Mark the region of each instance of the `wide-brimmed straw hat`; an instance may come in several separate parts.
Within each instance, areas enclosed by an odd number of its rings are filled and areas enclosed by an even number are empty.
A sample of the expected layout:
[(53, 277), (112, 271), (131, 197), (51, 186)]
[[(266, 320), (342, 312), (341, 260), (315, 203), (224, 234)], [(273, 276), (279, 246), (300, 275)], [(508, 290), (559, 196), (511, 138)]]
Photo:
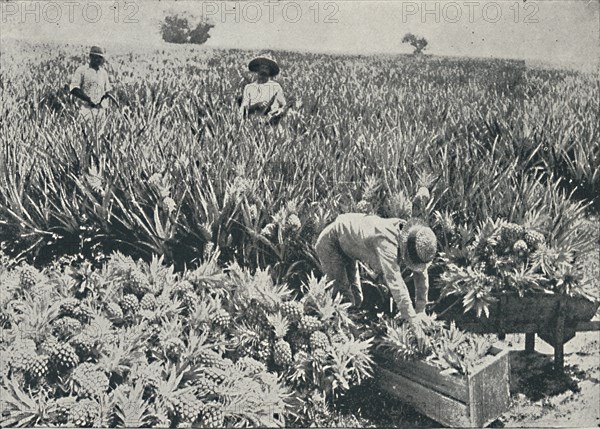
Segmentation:
[(261, 65), (265, 65), (269, 68), (271, 77), (275, 76), (279, 73), (280, 69), (277, 63), (274, 58), (267, 54), (256, 57), (251, 60), (248, 65), (249, 70), (256, 73)]
[(421, 272), (425, 272), (429, 264), (435, 256), (437, 251), (437, 240), (435, 235), (431, 228), (422, 220), (418, 218), (411, 218), (402, 228), (398, 237), (398, 244), (403, 261), (410, 270)]
[(100, 47), (96, 46), (92, 46), (90, 50), (89, 55), (99, 56), (100, 57), (104, 57), (104, 50)]

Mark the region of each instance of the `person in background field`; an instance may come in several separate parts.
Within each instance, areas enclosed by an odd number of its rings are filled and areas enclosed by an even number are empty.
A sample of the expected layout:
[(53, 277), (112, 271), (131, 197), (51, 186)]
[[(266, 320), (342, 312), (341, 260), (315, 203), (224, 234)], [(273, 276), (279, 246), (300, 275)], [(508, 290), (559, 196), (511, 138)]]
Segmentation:
[(104, 52), (102, 48), (95, 46), (90, 48), (89, 59), (89, 64), (80, 66), (75, 72), (72, 77), (70, 85), (70, 93), (74, 96), (82, 100), (83, 104), (81, 105), (80, 112), (85, 119), (92, 119), (104, 116), (103, 115), (102, 109), (107, 107), (111, 89), (108, 73), (103, 66), (105, 62)]
[(248, 66), (249, 70), (256, 73), (256, 80), (244, 87), (243, 94), (239, 110), (239, 114), (241, 118), (246, 118), (253, 115), (265, 117), (271, 123), (277, 123), (285, 111), (286, 101), (281, 85), (272, 79), (279, 74), (280, 69), (276, 61), (270, 57), (265, 55), (252, 59)]
[[(425, 308), (428, 302), (429, 280), (427, 270), (437, 251), (437, 241), (435, 235), (422, 219), (414, 217), (407, 221), (399, 218), (382, 218), (378, 216), (358, 213), (348, 213), (338, 216), (334, 222), (326, 227), (319, 236), (316, 245), (316, 251), (324, 273), (333, 283), (334, 290), (342, 294), (344, 298), (355, 306), (361, 306), (363, 294), (357, 276), (356, 261), (360, 261), (382, 277), (396, 304), (399, 312), (399, 317), (417, 325), (425, 313)], [(402, 276), (402, 267), (407, 267), (412, 271), (415, 285), (415, 304), (413, 308), (410, 295)]]

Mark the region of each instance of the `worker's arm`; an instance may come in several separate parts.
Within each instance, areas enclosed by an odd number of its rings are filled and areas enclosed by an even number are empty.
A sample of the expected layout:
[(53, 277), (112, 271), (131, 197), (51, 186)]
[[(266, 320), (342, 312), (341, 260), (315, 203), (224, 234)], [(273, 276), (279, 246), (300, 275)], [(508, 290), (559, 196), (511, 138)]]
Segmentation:
[(250, 104), (250, 87), (251, 86), (247, 85), (244, 88), (243, 93), (242, 100), (241, 104), (239, 108), (239, 117), (242, 119), (246, 117), (247, 115)]
[(72, 76), (71, 81), (69, 86), (70, 88), (70, 93), (74, 96), (82, 100), (92, 107), (96, 106), (95, 105), (87, 94), (81, 89), (83, 85), (83, 79), (84, 69), (83, 67), (79, 67)]
[(91, 107), (95, 107), (96, 105), (92, 101), (89, 96), (86, 95), (81, 88), (77, 87), (70, 90), (71, 94), (80, 99), (86, 102)]
[(106, 99), (111, 100), (117, 104), (116, 100), (112, 93), (111, 94), (112, 88), (112, 87), (108, 73), (104, 70), (105, 74), (104, 93), (99, 104), (103, 107), (107, 107), (109, 105), (102, 102)]
[(378, 245), (377, 251), (385, 282), (388, 287), (393, 298), (398, 308), (400, 318), (412, 321), (416, 318), (416, 313), (411, 301), (409, 292), (403, 279), (400, 267), (397, 262), (397, 248), (392, 242), (383, 242)]
[(276, 91), (274, 95), (273, 108), (270, 113), (271, 116), (276, 116), (283, 113), (286, 105), (286, 100), (282, 88), (279, 84), (275, 85)]
[(413, 276), (415, 287), (415, 309), (416, 313), (424, 313), (426, 305), (428, 301), (429, 280), (427, 271), (426, 270), (423, 272), (413, 272)]

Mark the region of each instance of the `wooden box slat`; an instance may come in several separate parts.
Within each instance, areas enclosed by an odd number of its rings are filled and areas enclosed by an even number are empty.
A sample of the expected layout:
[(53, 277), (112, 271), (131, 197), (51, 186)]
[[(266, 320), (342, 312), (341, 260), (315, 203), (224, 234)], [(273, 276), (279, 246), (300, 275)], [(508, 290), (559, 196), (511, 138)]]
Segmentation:
[(451, 427), (470, 427), (469, 411), (467, 405), (461, 402), (433, 390), (397, 373), (382, 368), (378, 372), (377, 379), (381, 388), (390, 394), (400, 398), (404, 402), (411, 405), (416, 409), (438, 422)]
[(388, 370), (401, 375), (448, 396), (452, 397), (462, 402), (466, 403), (469, 399), (468, 387), (464, 380), (454, 375), (449, 375), (441, 374), (439, 369), (425, 362), (417, 361), (405, 361), (397, 360), (386, 357), (384, 358), (378, 358), (378, 363), (385, 366)]
[(510, 404), (509, 379), (510, 371), (508, 351), (503, 351), (494, 347), (489, 352), (496, 357), (491, 361), (482, 363), (471, 371), (467, 378), (469, 386), (469, 406), (471, 422), (474, 426), (482, 427), (488, 425), (509, 408)]
[(453, 427), (482, 427), (490, 423), (509, 408), (510, 401), (509, 386), (509, 376), (510, 372), (508, 352), (492, 346), (489, 353), (491, 355), (469, 371), (468, 375), (441, 375), (441, 369), (424, 361), (401, 361), (390, 359), (380, 353), (376, 354), (378, 365), (376, 377), (381, 388), (398, 399), (413, 406), (419, 411), (442, 424)]

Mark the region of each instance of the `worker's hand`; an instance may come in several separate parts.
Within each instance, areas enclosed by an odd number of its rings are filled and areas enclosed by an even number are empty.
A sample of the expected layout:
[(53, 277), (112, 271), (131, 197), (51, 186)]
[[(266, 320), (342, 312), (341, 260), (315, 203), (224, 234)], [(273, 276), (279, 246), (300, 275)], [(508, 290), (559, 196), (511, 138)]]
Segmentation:
[(417, 315), (412, 318), (409, 322), (413, 328), (416, 337), (419, 338), (425, 338), (426, 335), (424, 331), (423, 326), (427, 317), (428, 316), (424, 313), (418, 313)]
[(271, 118), (279, 116), (283, 113), (283, 108), (277, 108), (279, 109), (275, 109), (269, 112), (269, 117)]

